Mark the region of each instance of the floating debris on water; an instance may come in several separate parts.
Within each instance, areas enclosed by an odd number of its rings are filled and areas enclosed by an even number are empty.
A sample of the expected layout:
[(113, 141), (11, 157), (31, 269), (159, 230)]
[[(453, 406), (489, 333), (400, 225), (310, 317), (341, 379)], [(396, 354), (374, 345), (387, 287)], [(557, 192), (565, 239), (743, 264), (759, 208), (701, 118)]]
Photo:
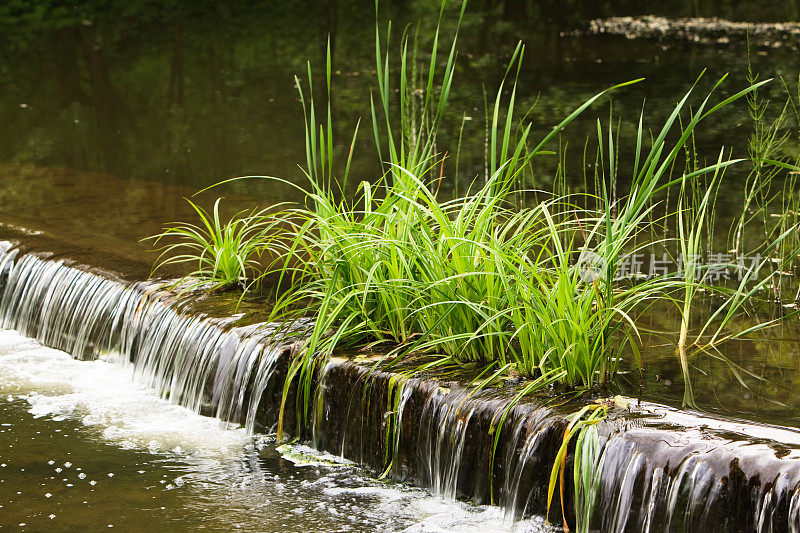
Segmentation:
[(669, 39), (708, 44), (728, 44), (735, 40), (743, 42), (749, 37), (751, 44), (756, 47), (797, 49), (800, 44), (800, 23), (791, 22), (769, 23), (738, 22), (717, 18), (681, 18), (673, 19), (656, 16), (644, 16), (642, 17), (615, 17), (591, 20), (585, 29), (574, 32), (576, 34), (601, 34), (620, 35), (630, 39)]

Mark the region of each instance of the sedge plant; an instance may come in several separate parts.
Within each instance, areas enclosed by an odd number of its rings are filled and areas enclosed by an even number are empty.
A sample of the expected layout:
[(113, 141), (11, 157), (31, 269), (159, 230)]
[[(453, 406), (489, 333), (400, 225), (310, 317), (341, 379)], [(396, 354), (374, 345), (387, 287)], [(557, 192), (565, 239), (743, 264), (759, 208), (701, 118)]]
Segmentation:
[[(421, 70), (416, 63), (418, 43), (405, 31), (400, 42), (400, 69), (396, 97), (390, 67), (390, 55), (376, 26), (377, 95), (370, 102), (373, 137), (385, 172), (375, 180), (358, 182), (352, 197), (347, 191), (358, 125), (350, 141), (343, 174), (338, 174), (331, 110), (332, 59), (329, 45), (325, 71), (327, 106), (318, 112), (309, 64), (307, 88), (296, 78), (305, 118), (306, 169), (305, 203), (267, 215), (263, 210), (222, 223), (216, 205), (212, 216), (195, 206), (203, 225), (179, 225), (158, 236), (183, 238), (164, 251), (170, 254), (183, 247), (189, 251), (162, 262), (196, 262), (196, 275), (220, 287), (255, 279), (257, 256), (272, 246), (282, 257), (274, 271), (293, 288), (279, 296), (273, 318), (286, 321), (311, 312), (315, 320), (288, 374), (283, 393), (283, 405), (296, 381), (300, 419), (309, 415), (316, 370), (335, 349), (376, 346), (394, 363), (422, 354), (433, 354), (436, 365), (457, 364), (521, 375), (542, 388), (556, 381), (570, 388), (590, 389), (612, 381), (618, 360), (628, 351), (638, 354), (637, 316), (658, 299), (672, 299), (683, 290), (685, 324), (697, 287), (678, 275), (659, 279), (618, 279), (617, 271), (627, 255), (652, 245), (654, 208), (670, 189), (722, 171), (740, 160), (719, 160), (707, 166), (695, 165), (677, 177), (672, 174), (698, 126), (717, 110), (753, 93), (767, 81), (755, 83), (713, 105), (711, 100), (723, 77), (695, 109), (687, 109), (694, 87), (680, 99), (660, 129), (649, 135), (640, 114), (632, 156), (629, 193), (619, 195), (619, 126), (597, 124), (596, 189), (592, 195), (542, 194), (536, 204), (520, 207), (516, 202), (521, 175), (534, 172), (538, 158), (554, 155), (550, 148), (567, 126), (609, 92), (634, 82), (620, 84), (587, 100), (536, 142), (529, 125), (515, 119), (516, 77), (524, 51), (522, 44), (516, 47), (488, 119), (486, 178), (462, 195), (448, 200), (438, 195), (445, 168), (439, 137), (455, 76), (458, 25), (440, 63), (440, 24), (435, 31), (428, 64)], [(714, 346), (732, 336), (722, 326), (743, 310), (754, 290), (738, 289), (701, 332), (699, 346)], [(697, 247), (700, 232), (679, 237), (679, 242)], [(685, 353), (688, 335), (679, 341)], [(385, 36), (388, 50), (391, 24)]]
[(148, 238), (156, 244), (165, 243), (161, 248), (161, 254), (154, 267), (154, 271), (173, 265), (187, 265), (193, 270), (174, 284), (184, 290), (206, 289), (212, 291), (229, 289), (238, 286), (246, 292), (261, 280), (263, 275), (261, 260), (266, 254), (276, 257), (284, 254), (281, 238), (283, 234), (279, 227), (279, 221), (271, 215), (272, 209), (267, 209), (239, 212), (225, 222), (220, 214), (220, 204), (222, 199), (218, 197), (210, 213), (194, 202), (187, 199), (199, 219), (199, 223), (181, 222), (167, 226), (163, 232)]
[[(616, 268), (647, 228), (656, 198), (683, 180), (695, 180), (738, 161), (721, 161), (674, 178), (670, 173), (696, 127), (715, 111), (750, 93), (765, 81), (751, 86), (711, 106), (712, 91), (690, 115), (675, 141), (667, 142), (686, 108), (692, 89), (681, 99), (647, 148), (642, 118), (639, 122), (630, 194), (617, 199), (608, 184), (616, 182), (618, 150), (610, 125), (607, 138), (598, 124), (598, 140), (607, 175), (597, 176), (599, 210), (578, 209), (566, 198), (556, 197), (529, 208), (512, 209), (516, 178), (579, 115), (608, 92), (599, 93), (575, 110), (537, 143), (530, 141), (530, 125), (513, 141), (511, 122), (515, 93), (512, 89), (505, 123), (501, 123), (498, 94), (491, 124), (492, 173), (482, 188), (450, 201), (438, 199), (436, 168), (442, 168), (435, 151), (437, 133), (454, 76), (454, 43), (449, 50), (438, 91), (435, 87), (437, 29), (420, 116), (415, 121), (409, 112), (406, 78), (407, 37), (401, 46), (400, 125), (393, 128), (387, 54), (382, 54), (380, 34), (376, 33), (379, 106), (372, 105), (373, 134), (380, 153), (389, 154), (384, 176), (375, 183), (360, 182), (355, 201), (336, 197), (312, 169), (327, 168), (324, 161), (317, 165), (315, 154), (331, 156), (329, 126), (316, 126), (313, 109), (307, 120), (308, 177), (311, 184), (306, 206), (290, 211), (296, 237), (291, 249), (299, 262), (287, 270), (297, 285), (276, 309), (283, 312), (310, 300), (316, 321), (303, 351), (291, 369), (284, 393), (288, 394), (290, 381), (299, 377), (300, 404), (309, 407), (314, 368), (336, 348), (383, 344), (394, 357), (426, 352), (440, 354), (443, 361), (508, 367), (530, 378), (563, 370), (560, 380), (569, 387), (591, 388), (612, 378), (622, 351), (638, 347), (635, 315), (651, 301), (681, 287), (681, 279), (635, 281), (620, 285), (615, 278)], [(603, 265), (599, 276), (588, 280), (581, 274), (581, 256), (599, 257)], [(513, 57), (519, 62), (524, 48), (518, 46)], [(418, 132), (408, 125), (423, 124)]]

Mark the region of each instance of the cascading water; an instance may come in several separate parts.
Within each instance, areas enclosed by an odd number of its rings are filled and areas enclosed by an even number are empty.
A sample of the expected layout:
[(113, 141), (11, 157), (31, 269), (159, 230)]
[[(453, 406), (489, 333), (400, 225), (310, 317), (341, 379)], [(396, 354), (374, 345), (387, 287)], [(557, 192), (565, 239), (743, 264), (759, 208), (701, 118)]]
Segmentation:
[(6, 329), (15, 329), (50, 346), (67, 352), (79, 359), (93, 357), (97, 343), (108, 344), (114, 316), (119, 309), (118, 304), (124, 296), (125, 289), (121, 284), (65, 266), (59, 262), (44, 261), (28, 254), (15, 262), (16, 250), (4, 251), (1, 271), (4, 276), (3, 291), (0, 297), (0, 325)]
[(278, 357), (285, 349), (284, 345), (271, 343), (273, 330), (267, 325), (236, 328), (233, 320), (178, 313), (169, 302), (168, 295), (154, 286), (124, 283), (68, 266), (62, 262), (44, 260), (30, 254), (17, 259), (17, 250), (5, 246), (0, 257), (0, 327), (14, 329), (47, 345), (67, 352), (79, 359), (93, 358), (110, 351), (117, 351), (133, 363), (136, 379), (158, 391), (161, 396), (195, 411), (214, 415), (224, 420), (242, 424), (251, 432), (256, 427), (259, 403), (273, 375)]
[[(544, 512), (543, 497), (546, 493), (546, 480), (558, 447), (563, 418), (548, 409), (510, 408), (505, 424), (499, 423), (510, 399), (506, 396), (498, 396), (488, 391), (476, 392), (456, 383), (443, 384), (432, 380), (408, 378), (355, 364), (345, 359), (334, 358), (326, 365), (323, 382), (323, 400), (316, 403), (314, 427), (317, 445), (365, 463), (401, 481), (414, 480), (446, 500), (462, 497), (481, 503), (493, 502), (506, 506), (508, 519)], [(494, 445), (494, 432), (499, 432), (496, 449)]]
[[(508, 410), (509, 395), (483, 391), (477, 393), (457, 384), (416, 378), (397, 380), (394, 374), (369, 369), (343, 359), (334, 359), (326, 366), (320, 413), (315, 420), (319, 444), (359, 459), (379, 470), (390, 464), (390, 472), (400, 481), (411, 477), (444, 498), (465, 497), (480, 503), (492, 500), (505, 506), (507, 521), (546, 512), (548, 485), (555, 458), (565, 435), (567, 415), (578, 407), (543, 408), (539, 405), (521, 403)], [(600, 425), (594, 465), (603, 464), (596, 476), (598, 486), (582, 488), (583, 509), (592, 509), (580, 531), (800, 531), (800, 431), (722, 420), (648, 404), (635, 405), (630, 402)], [(564, 512), (569, 522), (574, 523), (571, 451), (565, 475)], [(560, 489), (556, 489), (550, 519), (561, 522)], [(500, 432), (494, 454), (492, 442), (496, 432)], [(497, 423), (505, 412), (506, 418), (502, 427)]]
[(530, 480), (547, 474), (551, 465), (550, 460), (554, 454), (552, 448), (555, 441), (553, 437), (554, 422), (551, 414), (546, 408), (531, 414), (520, 416), (513, 427), (512, 445), (508, 447), (504, 458), (506, 466), (502, 490), (502, 499), (505, 503), (506, 519), (511, 520), (524, 516), (532, 500), (542, 502), (547, 496), (542, 489), (543, 484), (530, 484)]
[[(244, 426), (248, 432), (270, 428), (276, 423), (283, 383), (295, 342), (265, 323), (240, 328), (234, 318), (223, 319), (181, 310), (174, 297), (157, 285), (125, 282), (29, 254), (0, 242), (0, 328), (13, 329), (83, 360), (116, 351), (133, 364), (135, 377), (175, 403)], [(298, 436), (309, 435), (320, 449), (331, 450), (400, 479), (414, 479), (444, 498), (466, 497), (478, 502), (494, 501), (505, 506), (508, 519), (545, 513), (548, 478), (564, 435), (565, 416), (577, 409), (563, 406), (556, 410), (523, 401), (509, 410), (509, 392), (474, 391), (462, 385), (421, 378), (410, 379), (345, 359), (332, 359), (318, 374), (311, 428), (295, 428)], [(593, 515), (586, 527), (603, 531), (721, 530), (800, 532), (800, 431), (728, 421), (646, 404), (614, 415), (599, 426), (603, 461)], [(566, 475), (565, 510), (571, 521), (572, 480)], [(287, 418), (296, 413), (290, 393)]]
[(800, 489), (800, 432), (790, 429), (727, 421), (685, 413), (661, 406), (631, 407), (637, 418), (613, 421), (606, 426), (607, 438), (603, 451), (605, 460), (598, 505), (599, 511), (594, 516), (593, 525), (603, 531), (800, 531), (800, 516), (797, 509), (797, 500)]
[(462, 390), (455, 393), (458, 397), (443, 401), (445, 394), (440, 388), (428, 397), (423, 409), (420, 422), (419, 441), (417, 449), (422, 476), (425, 484), (431, 486), (434, 493), (448, 500), (454, 500), (456, 496), (459, 470), (464, 449), (467, 429), (471, 418), (475, 411), (475, 407), (466, 402), (468, 393)]

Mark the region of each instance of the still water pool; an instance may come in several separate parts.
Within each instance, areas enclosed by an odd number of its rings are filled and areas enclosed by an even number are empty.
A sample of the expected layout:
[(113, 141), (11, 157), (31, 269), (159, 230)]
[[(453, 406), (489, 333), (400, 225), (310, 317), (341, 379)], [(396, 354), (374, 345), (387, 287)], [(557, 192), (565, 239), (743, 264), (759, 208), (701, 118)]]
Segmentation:
[(268, 436), (247, 436), (243, 430), (168, 403), (132, 380), (132, 367), (112, 358), (78, 362), (65, 353), (45, 347), (12, 331), (0, 330), (0, 529), (27, 531), (75, 531), (111, 528), (117, 531), (463, 531), (545, 531), (549, 529), (537, 519), (512, 524), (504, 523), (500, 508), (444, 501), (420, 489), (378, 481), (353, 464), (302, 446), (280, 447)]

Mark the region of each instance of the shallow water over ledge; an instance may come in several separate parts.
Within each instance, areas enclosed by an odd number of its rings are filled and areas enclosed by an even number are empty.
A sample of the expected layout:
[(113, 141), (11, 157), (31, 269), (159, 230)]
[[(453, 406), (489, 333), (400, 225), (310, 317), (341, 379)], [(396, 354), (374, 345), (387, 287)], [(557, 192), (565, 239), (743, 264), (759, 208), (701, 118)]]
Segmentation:
[(212, 531), (547, 531), (539, 519), (505, 525), (500, 508), (442, 501), (420, 489), (374, 480), (351, 463), (298, 446), (286, 457), (316, 460), (318, 464), (299, 466), (283, 456), (268, 436), (248, 437), (244, 431), (161, 400), (153, 390), (136, 384), (130, 366), (114, 360), (78, 361), (63, 352), (47, 348), (12, 331), (0, 330), (0, 519), (0, 527), (29, 531), (67, 531), (110, 527), (116, 530), (191, 531), (200, 529)]

